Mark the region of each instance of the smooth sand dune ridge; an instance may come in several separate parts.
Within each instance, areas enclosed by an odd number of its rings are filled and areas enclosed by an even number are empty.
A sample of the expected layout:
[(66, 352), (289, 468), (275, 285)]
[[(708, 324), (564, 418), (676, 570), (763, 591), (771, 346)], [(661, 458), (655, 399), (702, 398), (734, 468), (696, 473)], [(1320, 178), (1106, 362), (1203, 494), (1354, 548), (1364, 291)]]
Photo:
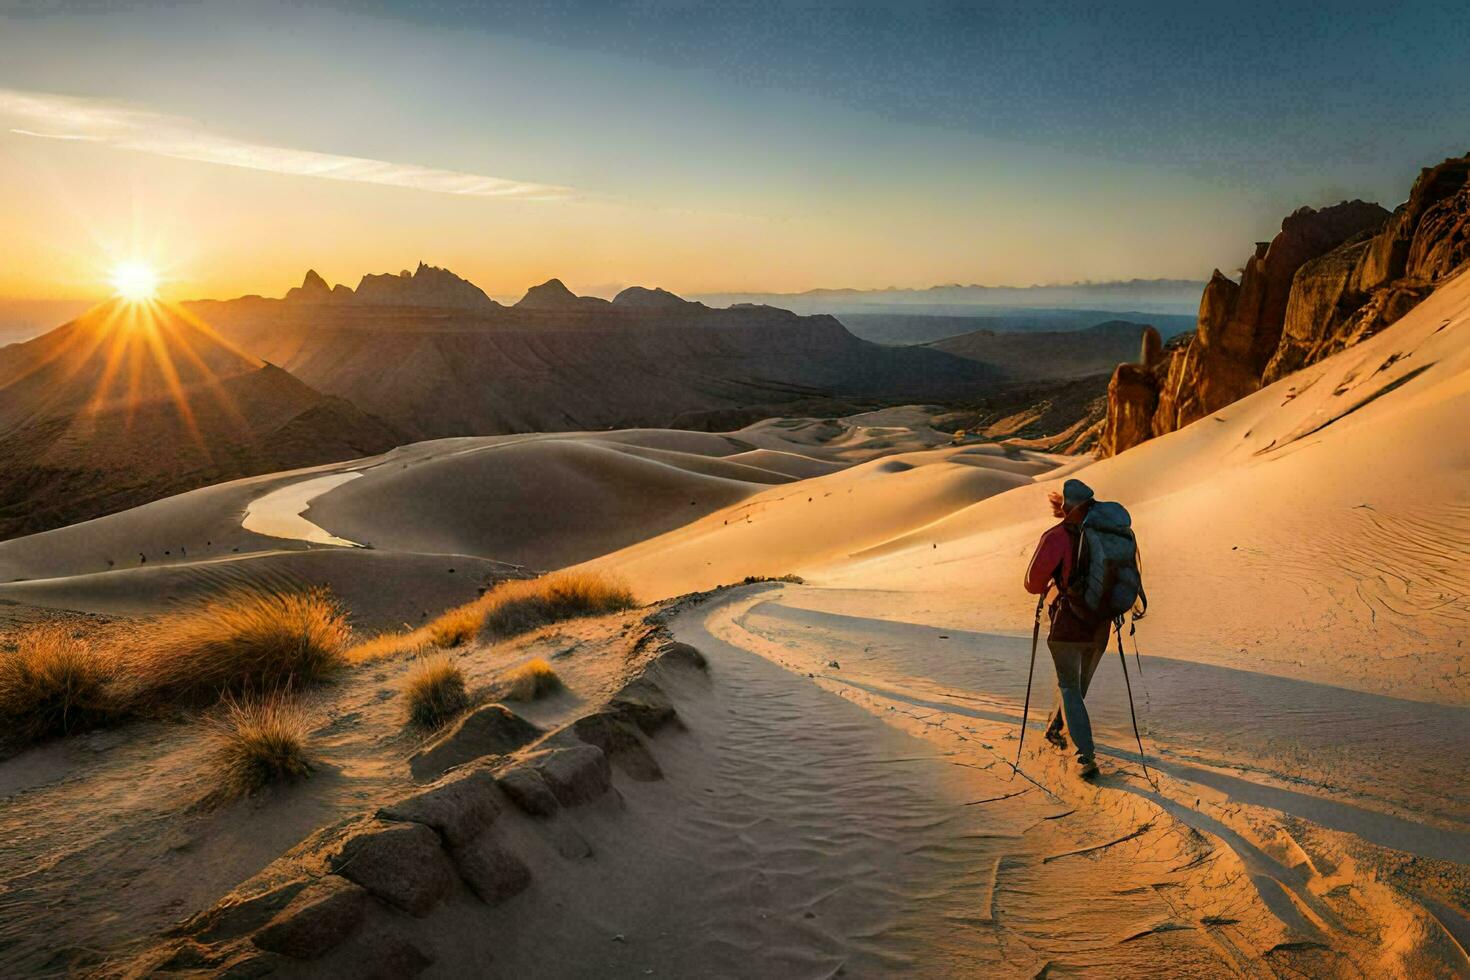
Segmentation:
[(675, 531), (589, 563), (590, 567), (612, 571), (631, 580), (644, 599), (663, 598), (753, 576), (779, 576), (838, 561), (919, 528), (989, 496), (1032, 484), (1034, 476), (1016, 469), (1046, 472), (1052, 465), (1047, 457), (1023, 453), (1017, 460), (985, 447), (960, 447), (892, 455), (825, 476), (769, 490)]
[(311, 507), (310, 520), (336, 535), (381, 549), (404, 552), (470, 554), (543, 569), (555, 568), (611, 551), (679, 526), (696, 517), (737, 502), (772, 483), (789, 483), (789, 477), (716, 458), (579, 440), (551, 439), (521, 442), (490, 451), (438, 457), (376, 470), (319, 498)]
[[(1149, 652), (1401, 697), (1462, 705), (1470, 702), (1465, 639), (1470, 624), (1470, 442), (1463, 427), (1470, 408), (1470, 276), (1461, 276), (1384, 333), (1285, 379), (1189, 427), (1078, 472), (1102, 497), (1121, 500), (1131, 508), (1143, 549), (1151, 610), (1138, 636)], [(868, 615), (991, 631), (1026, 631), (1035, 607), (1018, 582), (1037, 535), (1050, 523), (1044, 496), (1057, 485), (1052, 481), (984, 501), (903, 538), (887, 541), (855, 560), (832, 562), (816, 576), (824, 583), (886, 594), (833, 604), (836, 613), (855, 600)]]
[[(363, 622), (395, 624), (474, 596), (471, 568), (503, 562), (547, 570), (611, 551), (679, 526), (794, 476), (732, 457), (753, 451), (750, 443), (733, 435), (665, 430), (628, 430), (615, 432), (455, 438), (416, 443), (376, 457), (247, 479), (208, 487), (74, 526), (0, 543), (0, 600), (129, 616), (147, 613), (236, 584), (325, 585), (351, 601)], [(291, 557), (305, 551), (335, 550), (349, 541), (367, 546), (379, 559), (300, 562)], [(381, 576), (437, 575), (458, 563), (461, 580), (423, 589), (417, 581), (383, 588)], [(841, 466), (785, 452), (783, 459), (827, 469)], [(371, 568), (372, 583), (356, 581)]]

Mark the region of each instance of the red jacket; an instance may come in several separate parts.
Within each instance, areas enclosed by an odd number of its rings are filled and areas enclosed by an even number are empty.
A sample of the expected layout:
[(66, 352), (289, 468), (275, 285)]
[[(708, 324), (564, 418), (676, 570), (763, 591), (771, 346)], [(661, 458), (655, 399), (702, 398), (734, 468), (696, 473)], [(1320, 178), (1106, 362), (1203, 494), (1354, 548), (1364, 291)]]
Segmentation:
[[(1056, 584), (1057, 594), (1049, 606), (1050, 625), (1048, 639), (1060, 642), (1087, 642), (1093, 640), (1101, 625), (1079, 616), (1066, 597), (1067, 584), (1070, 580), (1078, 549), (1079, 529), (1077, 524), (1063, 521), (1043, 533), (1026, 573), (1024, 584), (1030, 594), (1044, 595), (1052, 584)], [(1085, 510), (1075, 516), (1080, 519)]]

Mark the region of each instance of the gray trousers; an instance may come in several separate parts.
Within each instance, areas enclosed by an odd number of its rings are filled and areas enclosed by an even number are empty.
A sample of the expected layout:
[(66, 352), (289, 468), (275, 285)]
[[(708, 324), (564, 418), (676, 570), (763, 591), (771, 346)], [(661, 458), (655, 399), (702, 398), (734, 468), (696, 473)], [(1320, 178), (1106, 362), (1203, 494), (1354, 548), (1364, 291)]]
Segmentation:
[(1092, 679), (1107, 650), (1111, 623), (1104, 622), (1091, 640), (1081, 642), (1047, 641), (1056, 669), (1058, 688), (1058, 702), (1048, 724), (1048, 732), (1066, 731), (1079, 760), (1093, 760), (1095, 750), (1090, 721), (1084, 700)]

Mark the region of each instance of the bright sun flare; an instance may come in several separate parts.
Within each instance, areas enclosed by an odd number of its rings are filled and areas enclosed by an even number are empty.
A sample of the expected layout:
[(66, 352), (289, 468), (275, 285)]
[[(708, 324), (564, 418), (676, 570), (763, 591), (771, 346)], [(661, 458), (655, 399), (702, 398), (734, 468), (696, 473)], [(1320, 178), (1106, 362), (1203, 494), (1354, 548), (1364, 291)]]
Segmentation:
[(111, 273), (110, 281), (117, 295), (124, 299), (135, 302), (150, 300), (156, 297), (159, 281), (157, 273), (147, 264), (139, 261), (126, 261), (116, 266)]

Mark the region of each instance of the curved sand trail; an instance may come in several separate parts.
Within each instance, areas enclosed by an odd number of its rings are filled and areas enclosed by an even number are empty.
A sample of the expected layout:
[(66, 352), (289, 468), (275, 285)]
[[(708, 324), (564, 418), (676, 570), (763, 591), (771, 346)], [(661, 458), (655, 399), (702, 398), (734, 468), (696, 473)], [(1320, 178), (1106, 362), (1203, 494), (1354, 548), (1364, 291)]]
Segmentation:
[[(893, 727), (915, 733), (951, 766), (979, 766), (990, 790), (982, 793), (987, 847), (978, 846), (964, 832), (946, 845), (956, 865), (997, 868), (990, 925), (1003, 934), (1014, 927), (1035, 954), (1061, 971), (1103, 969), (1121, 974), (1197, 972), (1193, 962), (1114, 960), (1146, 950), (1177, 958), (1181, 945), (1217, 956), (1215, 971), (1324, 974), (1398, 972), (1451, 975), (1469, 968), (1470, 919), (1454, 896), (1463, 886), (1470, 834), (1458, 763), (1470, 746), (1470, 709), (1428, 706), (1260, 676), (1208, 678), (1214, 667), (1144, 658), (1152, 705), (1139, 704), (1153, 724), (1146, 743), (1158, 785), (1146, 783), (1139, 770), (1115, 655), (1103, 665), (1091, 695), (1105, 775), (1094, 788), (1072, 778), (1038, 733), (1053, 699), (1045, 650), (1040, 653), (1023, 774), (1009, 778), (1024, 689), (1029, 637), (976, 634), (800, 608), (820, 600), (821, 590), (787, 589), (713, 607), (678, 624), (676, 636), (733, 659), (737, 650), (759, 654), (827, 692), (854, 701)], [(1335, 765), (1333, 739), (1306, 737), (1285, 748), (1264, 735), (1287, 714), (1331, 728), (1348, 726), (1349, 754), (1379, 740), (1372, 770), (1360, 773)], [(1019, 800), (1048, 801), (1055, 820), (1029, 827), (1013, 808)], [(922, 916), (940, 916), (958, 882), (929, 893)], [(1374, 791), (1390, 792), (1410, 769), (1408, 796), (1396, 807)], [(1120, 895), (1146, 896), (1154, 906), (1118, 910), (1107, 905)], [(1264, 716), (1236, 713), (1222, 696), (1230, 692)], [(1099, 845), (1127, 856), (1119, 868), (1088, 848)], [(942, 773), (913, 788), (945, 796)], [(1070, 863), (1072, 876), (1052, 876), (1057, 863)], [(1317, 771), (1321, 786), (1303, 781), (1301, 771)], [(1421, 870), (1398, 877), (1406, 861)], [(1196, 701), (1175, 703), (1187, 691)]]
[(363, 475), (360, 470), (327, 474), (284, 486), (254, 499), (248, 504), (241, 523), (244, 530), (266, 536), (313, 543), (349, 547), (361, 547), (360, 543), (335, 536), (303, 517), (313, 500), (329, 491)]

